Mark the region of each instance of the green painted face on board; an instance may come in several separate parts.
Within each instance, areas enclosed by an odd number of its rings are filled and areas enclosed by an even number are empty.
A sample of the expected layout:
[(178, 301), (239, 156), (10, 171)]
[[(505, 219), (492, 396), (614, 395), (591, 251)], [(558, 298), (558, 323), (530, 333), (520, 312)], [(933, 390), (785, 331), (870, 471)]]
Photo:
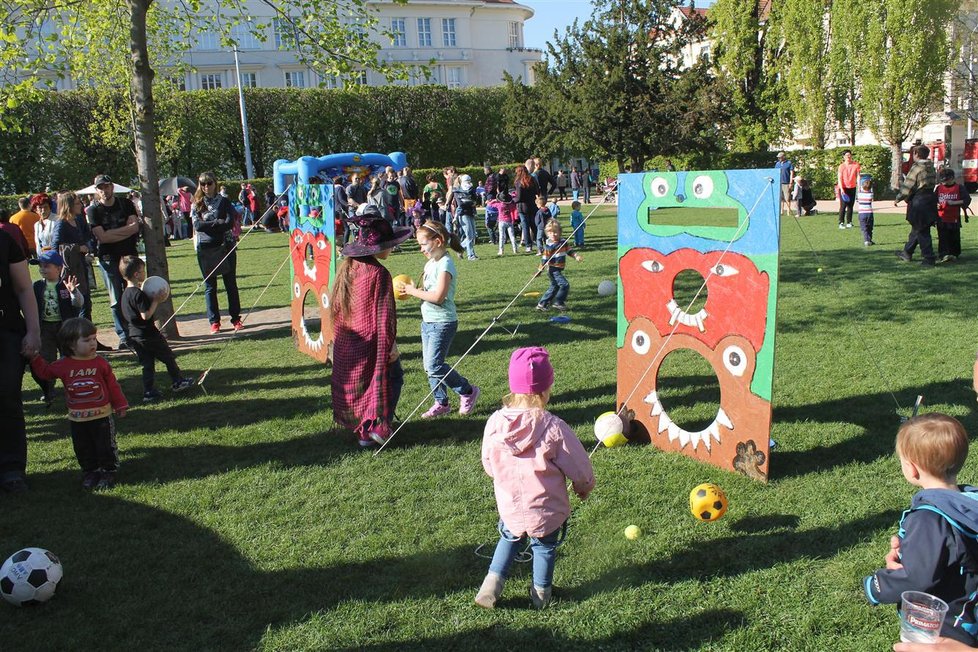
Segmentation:
[(669, 237), (684, 234), (727, 242), (738, 239), (746, 233), (748, 216), (746, 209), (741, 203), (727, 194), (728, 184), (726, 175), (719, 171), (693, 173), (651, 172), (643, 174), (642, 183), (645, 197), (639, 207), (638, 216), (639, 226), (648, 233), (660, 237)]

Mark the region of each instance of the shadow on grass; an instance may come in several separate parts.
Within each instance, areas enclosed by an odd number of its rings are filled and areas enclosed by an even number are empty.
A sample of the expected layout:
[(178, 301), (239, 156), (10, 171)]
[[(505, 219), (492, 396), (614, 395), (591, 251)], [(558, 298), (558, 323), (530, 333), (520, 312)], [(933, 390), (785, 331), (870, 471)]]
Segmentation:
[[(647, 622), (612, 635), (599, 638), (570, 637), (547, 627), (511, 627), (501, 624), (438, 638), (415, 639), (342, 648), (350, 652), (361, 650), (365, 652), (401, 652), (405, 650), (461, 650), (484, 649), (575, 650), (683, 650), (696, 649), (743, 625), (744, 613), (730, 609), (708, 609), (690, 614), (686, 617), (660, 622)], [(559, 588), (554, 592), (559, 600)], [(559, 602), (555, 602), (554, 608), (559, 609)]]
[[(775, 408), (773, 419), (776, 424), (794, 423), (813, 424), (851, 423), (863, 427), (864, 433), (832, 444), (799, 451), (773, 451), (770, 467), (770, 479), (774, 481), (788, 477), (803, 475), (853, 463), (869, 463), (880, 458), (893, 455), (895, 437), (900, 424), (900, 416), (896, 412), (892, 397), (887, 391), (806, 405)], [(932, 411), (927, 407), (927, 402), (957, 405), (974, 406), (974, 392), (968, 383), (961, 381), (950, 381), (930, 384), (912, 390), (914, 394), (921, 394), (926, 398), (921, 413)], [(964, 419), (966, 429), (975, 433), (975, 424), (968, 422), (973, 419)], [(906, 395), (907, 390), (897, 390)], [(907, 416), (910, 408), (906, 406)]]
[[(215, 532), (172, 513), (105, 495), (72, 496), (73, 519), (49, 519), (39, 529), (45, 547), (59, 554), (66, 576), (53, 603), (37, 609), (8, 610), (0, 625), (4, 651), (54, 649), (65, 632), (71, 632), (72, 649), (255, 650), (268, 629), (303, 620), (313, 613), (331, 609), (344, 600), (374, 603), (431, 598), (463, 590), (475, 590), (470, 547), (465, 545), (397, 557), (377, 557), (312, 568), (302, 561), (285, 570), (261, 570)], [(28, 498), (4, 505), (6, 523), (23, 532), (29, 523), (37, 523), (35, 512), (63, 508), (64, 494), (32, 492)], [(50, 640), (37, 634), (40, 627), (50, 633)], [(317, 551), (309, 551), (309, 558), (318, 557)], [(79, 529), (79, 522), (93, 525)], [(50, 626), (55, 615), (59, 625)]]
[(689, 546), (666, 557), (642, 563), (618, 567), (594, 580), (568, 590), (575, 599), (582, 600), (607, 592), (614, 592), (624, 586), (639, 586), (652, 582), (676, 583), (688, 580), (735, 576), (788, 563), (801, 558), (814, 559), (829, 558), (864, 541), (867, 537), (896, 524), (901, 513), (898, 509), (835, 525), (796, 531), (789, 515), (780, 515), (776, 518), (787, 526), (763, 531), (750, 531), (758, 525), (753, 522), (746, 524), (732, 535)]

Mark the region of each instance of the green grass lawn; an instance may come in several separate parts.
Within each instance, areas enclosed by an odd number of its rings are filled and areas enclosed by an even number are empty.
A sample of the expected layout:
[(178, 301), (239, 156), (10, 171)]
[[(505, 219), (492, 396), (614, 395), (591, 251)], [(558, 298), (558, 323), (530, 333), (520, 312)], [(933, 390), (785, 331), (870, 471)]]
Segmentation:
[[(509, 353), (519, 345), (547, 345), (557, 371), (552, 408), (592, 447), (592, 419), (615, 406), (615, 297), (597, 297), (597, 282), (615, 277), (615, 215), (606, 208), (589, 220), (584, 263), (568, 262), (572, 323), (557, 326), (533, 309), (536, 298), (521, 298), (500, 323), (512, 332), (495, 327), (458, 369), (485, 392), (474, 416), (410, 422), (380, 456), (361, 453), (350, 434), (332, 430), (328, 369), (295, 351), (288, 329), (242, 335), (222, 352), (215, 342), (178, 356), (188, 372), (214, 365), (206, 387), (144, 408), (136, 358), (110, 357), (134, 409), (117, 423), (122, 462), (119, 487), (103, 494), (84, 495), (61, 406), (45, 412), (29, 375), (24, 378), (32, 491), (24, 497), (0, 497), (0, 558), (28, 545), (49, 548), (61, 557), (66, 575), (56, 598), (43, 607), (19, 610), (0, 603), (1, 650), (401, 650), (405, 649), (716, 650), (883, 650), (898, 638), (898, 619), (892, 606), (872, 608), (863, 599), (859, 580), (879, 565), (914, 489), (904, 482), (892, 450), (900, 414), (922, 393), (926, 408), (947, 411), (976, 432), (970, 376), (975, 344), (974, 288), (978, 286), (978, 238), (965, 226), (963, 261), (931, 270), (899, 263), (893, 254), (908, 233), (902, 216), (878, 216), (877, 247), (864, 248), (858, 229), (839, 231), (833, 216), (804, 218), (802, 224), (821, 257), (815, 259), (794, 219), (783, 222), (775, 384), (771, 482), (765, 485), (645, 445), (599, 450), (592, 457), (598, 484), (590, 500), (575, 509), (556, 567), (554, 604), (542, 613), (528, 608), (529, 567), (519, 564), (496, 611), (482, 611), (471, 602), (489, 564), (473, 551), (496, 540), (493, 489), (479, 462), (483, 423), (505, 393)], [(453, 344), (454, 362), (534, 272), (537, 260), (524, 255), (496, 258), (492, 245), (479, 245), (480, 262), (458, 261), (460, 333)], [(710, 366), (680, 357), (666, 362), (673, 413), (694, 422), (713, 415), (719, 395)], [(286, 236), (257, 234), (245, 240), (238, 261), (243, 305), (251, 306), (287, 254)], [(406, 416), (429, 391), (421, 363), (418, 303), (399, 302), (399, 338), (407, 379), (398, 413)], [(699, 523), (688, 513), (687, 492), (705, 480), (720, 483), (730, 499), (730, 513), (714, 524)], [(175, 302), (181, 303), (200, 278), (190, 246), (180, 242), (169, 250)], [(387, 261), (392, 272), (419, 275), (424, 260), (413, 244)], [(285, 269), (259, 303), (261, 309), (287, 305), (290, 281)], [(645, 535), (628, 542), (622, 529), (637, 523)], [(196, 295), (183, 310), (203, 314), (203, 296)], [(975, 481), (974, 451), (960, 480)], [(99, 327), (112, 327), (99, 294)], [(541, 278), (529, 290), (544, 291)]]

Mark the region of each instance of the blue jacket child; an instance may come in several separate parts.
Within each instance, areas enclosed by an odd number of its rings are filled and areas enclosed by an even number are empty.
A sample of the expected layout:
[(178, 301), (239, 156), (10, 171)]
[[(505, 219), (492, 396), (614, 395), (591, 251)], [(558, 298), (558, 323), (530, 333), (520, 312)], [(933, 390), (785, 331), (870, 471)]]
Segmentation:
[(939, 597), (950, 606), (940, 635), (973, 645), (978, 644), (978, 624), (975, 619), (978, 602), (978, 491), (974, 486), (959, 485), (960, 491), (945, 489), (925, 489), (915, 494), (910, 507), (902, 516), (898, 533), (901, 569), (880, 569), (863, 580), (865, 593), (871, 604), (890, 603), (901, 604), (901, 592), (909, 590), (922, 591)]

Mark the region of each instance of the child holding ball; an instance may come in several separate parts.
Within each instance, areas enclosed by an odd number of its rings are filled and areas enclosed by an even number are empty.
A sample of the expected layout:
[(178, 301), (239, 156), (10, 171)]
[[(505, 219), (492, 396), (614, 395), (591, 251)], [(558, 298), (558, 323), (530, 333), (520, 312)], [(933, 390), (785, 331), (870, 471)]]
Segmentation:
[(541, 610), (550, 603), (556, 550), (563, 539), (570, 508), (566, 482), (571, 480), (574, 492), (584, 501), (596, 484), (590, 460), (582, 444), (564, 421), (547, 411), (554, 375), (548, 353), (543, 347), (529, 347), (515, 350), (509, 364), (509, 385), (511, 393), (503, 399), (503, 407), (490, 417), (485, 427), (482, 451), (482, 465), (493, 481), (498, 513), (500, 538), (486, 576), (475, 599), (477, 605), (492, 610), (501, 594), (509, 568), (528, 538), (533, 557), (533, 577), (530, 595), (533, 606)]
[(163, 396), (155, 386), (155, 362), (158, 360), (164, 363), (171, 378), (173, 392), (180, 392), (194, 385), (193, 379), (183, 377), (172, 350), (155, 325), (153, 317), (161, 301), (166, 299), (165, 295), (150, 296), (143, 292), (140, 287), (145, 278), (145, 263), (138, 256), (128, 255), (120, 260), (120, 273), (127, 283), (120, 302), (122, 311), (128, 326), (129, 343), (136, 354), (142, 367), (143, 403), (158, 401)]
[(457, 283), (457, 269), (448, 252), (448, 247), (461, 254), (464, 250), (456, 235), (449, 234), (445, 226), (438, 222), (428, 221), (419, 228), (416, 236), (422, 252), (428, 260), (424, 268), (422, 288), (417, 288), (412, 283), (404, 284), (403, 293), (421, 300), (422, 323), (421, 328), (424, 365), (435, 402), (421, 418), (428, 419), (446, 414), (450, 411), (446, 386), (460, 395), (459, 415), (471, 414), (481, 391), (444, 361), (457, 330), (458, 322), (454, 297)]
[(128, 404), (108, 362), (96, 354), (97, 327), (89, 320), (75, 317), (65, 321), (59, 333), (59, 346), (68, 355), (50, 364), (37, 354), (30, 361), (32, 369), (37, 376), (46, 380), (60, 379), (64, 387), (72, 440), (76, 457), (83, 471), (82, 488), (86, 490), (108, 489), (114, 486), (118, 464), (118, 459), (113, 412), (124, 418), (128, 408)]

